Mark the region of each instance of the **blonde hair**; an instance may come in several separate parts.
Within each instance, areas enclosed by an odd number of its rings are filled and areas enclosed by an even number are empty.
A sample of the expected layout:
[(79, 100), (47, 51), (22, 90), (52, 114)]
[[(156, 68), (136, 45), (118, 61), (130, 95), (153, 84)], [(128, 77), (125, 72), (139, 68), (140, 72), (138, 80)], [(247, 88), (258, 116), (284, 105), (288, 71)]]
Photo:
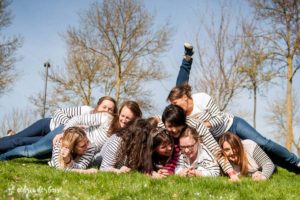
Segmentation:
[(191, 137), (197, 142), (199, 141), (199, 143), (202, 143), (202, 140), (195, 129), (188, 126), (182, 131), (182, 132), (180, 136), (180, 138)]
[[(71, 158), (76, 158), (77, 154), (76, 155), (75, 149), (76, 145), (85, 139), (87, 139), (86, 133), (85, 132), (82, 128), (78, 127), (70, 127), (65, 130), (61, 141), (61, 148), (65, 147), (69, 149), (70, 150)], [(59, 161), (61, 168), (65, 168), (66, 166), (65, 162), (64, 162), (62, 157), (60, 153), (59, 157)]]

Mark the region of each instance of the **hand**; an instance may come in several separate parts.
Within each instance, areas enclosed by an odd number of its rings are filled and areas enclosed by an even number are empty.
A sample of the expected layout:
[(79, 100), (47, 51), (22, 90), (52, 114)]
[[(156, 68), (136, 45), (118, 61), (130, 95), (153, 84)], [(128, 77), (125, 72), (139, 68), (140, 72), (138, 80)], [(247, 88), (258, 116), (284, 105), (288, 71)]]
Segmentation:
[(180, 176), (184, 177), (188, 175), (188, 173), (189, 169), (187, 168), (185, 169), (179, 170), (181, 171), (177, 174)]
[(88, 174), (96, 173), (100, 170), (93, 168), (89, 168), (91, 169), (87, 169), (82, 172)]
[(188, 176), (202, 176), (202, 173), (199, 171), (195, 169), (190, 168), (188, 172)]
[(233, 174), (235, 175), (231, 175), (229, 180), (232, 182), (236, 182), (240, 181), (240, 180), (237, 174)]
[(165, 169), (159, 169), (157, 172), (160, 174), (165, 175), (163, 176), (167, 176), (170, 175), (169, 171)]
[(203, 123), (205, 127), (209, 129), (213, 127), (212, 126), (210, 122), (208, 121), (204, 121)]
[(59, 133), (61, 134), (56, 135), (53, 140), (53, 147), (56, 143), (57, 145), (61, 140), (63, 136), (63, 133)]
[(260, 171), (258, 171), (253, 174), (252, 175), (252, 179), (255, 181), (263, 181), (267, 179)]
[(61, 149), (60, 153), (63, 158), (70, 156), (70, 152), (71, 152), (69, 148), (63, 147), (61, 147)]
[(118, 171), (117, 173), (127, 173), (131, 171), (131, 169), (125, 166), (122, 166)]
[(154, 179), (159, 179), (167, 177), (166, 176), (157, 172), (153, 171), (151, 177), (156, 178)]

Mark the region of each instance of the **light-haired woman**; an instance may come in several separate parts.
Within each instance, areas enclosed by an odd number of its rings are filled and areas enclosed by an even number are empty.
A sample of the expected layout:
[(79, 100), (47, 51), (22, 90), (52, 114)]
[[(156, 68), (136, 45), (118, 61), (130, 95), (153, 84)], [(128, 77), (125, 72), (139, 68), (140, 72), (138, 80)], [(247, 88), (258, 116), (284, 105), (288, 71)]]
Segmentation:
[(202, 142), (198, 134), (195, 129), (188, 127), (187, 126), (180, 136), (179, 140), (181, 153), (178, 164), (176, 168), (176, 173), (180, 176), (220, 176), (220, 168), (214, 156)]
[(258, 181), (269, 179), (272, 174), (275, 168), (275, 166), (271, 160), (263, 150), (254, 142), (250, 140), (241, 140), (237, 135), (227, 132), (222, 135), (219, 140), (219, 143), (223, 151), (224, 155), (229, 161), (237, 172), (238, 172), (240, 176), (251, 176), (253, 180)]
[(68, 123), (70, 119), (76, 116), (101, 112), (108, 112), (113, 115), (117, 115), (117, 106), (116, 102), (112, 97), (108, 96), (104, 96), (99, 99), (95, 108), (88, 106), (71, 107), (67, 108), (63, 108), (56, 110), (52, 118), (43, 118), (37, 121), (21, 131), (12, 136), (5, 137), (0, 139), (0, 155), (15, 148), (21, 146), (30, 145), (35, 143), (42, 139), (57, 128), (59, 129), (60, 132), (62, 128), (58, 128), (59, 126), (63, 125)]
[(95, 151), (95, 147), (88, 139), (85, 132), (82, 128), (76, 127), (70, 127), (65, 130), (62, 140), (53, 147), (52, 156), (51, 160), (48, 162), (49, 166), (60, 169), (70, 170), (77, 171), (74, 169), (86, 169), (91, 162), (93, 158)]

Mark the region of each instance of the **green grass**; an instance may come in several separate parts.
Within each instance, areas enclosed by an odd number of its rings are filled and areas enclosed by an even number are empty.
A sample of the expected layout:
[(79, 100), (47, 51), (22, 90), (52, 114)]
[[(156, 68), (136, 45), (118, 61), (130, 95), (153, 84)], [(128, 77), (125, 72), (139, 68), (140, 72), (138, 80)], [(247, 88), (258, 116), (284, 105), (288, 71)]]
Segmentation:
[(248, 178), (244, 178), (241, 182), (235, 183), (230, 183), (226, 177), (208, 178), (184, 178), (173, 176), (160, 180), (155, 180), (138, 173), (133, 173), (118, 175), (110, 173), (82, 174), (61, 171), (48, 167), (47, 162), (34, 159), (28, 159), (25, 158), (8, 161), (0, 162), (0, 199), (161, 199), (248, 199), (300, 199), (300, 176), (290, 173), (283, 169), (279, 169), (270, 180), (263, 182), (254, 182)]

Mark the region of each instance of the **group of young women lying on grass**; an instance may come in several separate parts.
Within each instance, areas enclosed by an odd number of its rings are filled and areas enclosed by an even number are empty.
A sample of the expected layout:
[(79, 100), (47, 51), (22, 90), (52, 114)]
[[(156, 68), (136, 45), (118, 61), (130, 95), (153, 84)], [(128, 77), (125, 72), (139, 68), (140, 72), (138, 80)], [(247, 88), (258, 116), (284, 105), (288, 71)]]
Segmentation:
[(120, 173), (124, 173), (134, 170), (156, 178), (162, 178), (174, 174), (181, 176), (211, 176), (228, 175), (232, 181), (237, 181), (242, 176), (251, 176), (253, 180), (267, 180), (272, 174), (276, 165), (298, 174), (300, 170), (299, 158), (282, 146), (264, 137), (259, 133), (244, 120), (229, 113), (221, 112), (210, 96), (204, 93), (191, 94), (191, 88), (187, 83), (191, 69), (193, 50), (191, 45), (185, 44), (185, 57), (184, 57), (177, 80), (177, 86), (172, 89), (167, 99), (171, 104), (165, 108), (161, 117), (142, 118), (142, 113), (137, 102), (133, 101), (124, 102), (118, 112), (115, 100), (109, 96), (101, 97), (96, 108), (85, 106), (57, 110), (52, 118), (42, 119), (15, 135), (6, 137), (0, 139), (0, 160), (6, 160), (17, 157), (24, 157), (51, 158), (49, 165), (56, 168), (85, 173), (94, 173), (101, 171)]

